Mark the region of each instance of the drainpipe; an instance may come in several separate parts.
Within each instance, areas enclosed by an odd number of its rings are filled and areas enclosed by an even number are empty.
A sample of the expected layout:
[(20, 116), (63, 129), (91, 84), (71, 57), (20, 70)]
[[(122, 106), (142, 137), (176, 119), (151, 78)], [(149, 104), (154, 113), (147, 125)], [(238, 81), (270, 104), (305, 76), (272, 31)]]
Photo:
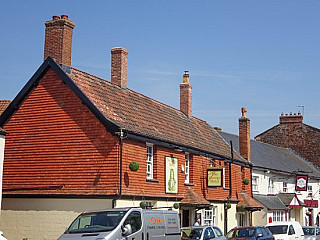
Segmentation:
[[(122, 192), (122, 173), (123, 157), (123, 139), (126, 138), (125, 132), (123, 130), (125, 129), (120, 128), (120, 132), (116, 132), (117, 135), (119, 135), (120, 145), (120, 171), (119, 176), (120, 174), (119, 185), (118, 194), (118, 198), (121, 198)], [(113, 207), (114, 207), (116, 203), (114, 201), (113, 203)]]

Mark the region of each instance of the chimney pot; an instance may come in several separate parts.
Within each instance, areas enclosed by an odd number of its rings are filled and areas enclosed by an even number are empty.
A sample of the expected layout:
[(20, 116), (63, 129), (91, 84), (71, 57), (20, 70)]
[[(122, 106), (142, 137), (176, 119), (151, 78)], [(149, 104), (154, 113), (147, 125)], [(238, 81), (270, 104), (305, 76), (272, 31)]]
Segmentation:
[(246, 118), (247, 110), (247, 108), (246, 107), (242, 107), (241, 112), (242, 110), (242, 117)]
[(61, 19), (68, 19), (68, 15), (61, 15)]
[(58, 16), (53, 16), (52, 18), (53, 20), (57, 20), (61, 18)]

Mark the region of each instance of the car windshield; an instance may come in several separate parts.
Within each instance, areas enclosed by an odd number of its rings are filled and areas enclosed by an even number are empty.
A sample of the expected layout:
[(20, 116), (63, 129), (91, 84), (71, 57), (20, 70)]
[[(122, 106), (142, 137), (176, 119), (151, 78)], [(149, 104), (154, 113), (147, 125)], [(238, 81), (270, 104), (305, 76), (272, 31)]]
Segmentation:
[(275, 226), (270, 226), (266, 227), (273, 233), (271, 234), (286, 234), (288, 229), (288, 226), (286, 225), (277, 225)]
[(189, 235), (189, 239), (200, 239), (201, 237), (201, 236), (203, 229), (201, 228), (194, 228), (196, 229), (191, 229), (191, 231)]
[(242, 228), (238, 229), (233, 229), (228, 232), (226, 237), (228, 238), (232, 238), (249, 237), (253, 237), (255, 234), (255, 230), (256, 232), (255, 228)]
[(86, 213), (82, 214), (76, 218), (69, 228), (68, 227), (67, 233), (84, 233), (101, 232), (112, 231), (119, 223), (127, 211), (106, 211), (104, 212), (90, 213)]
[(315, 235), (315, 228), (303, 228), (303, 231), (305, 235)]

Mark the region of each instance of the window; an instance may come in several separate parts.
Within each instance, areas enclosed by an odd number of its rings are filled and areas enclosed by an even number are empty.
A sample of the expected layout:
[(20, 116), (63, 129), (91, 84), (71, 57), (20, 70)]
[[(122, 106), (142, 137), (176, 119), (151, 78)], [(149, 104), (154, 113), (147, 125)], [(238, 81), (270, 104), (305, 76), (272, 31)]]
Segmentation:
[(268, 189), (268, 193), (270, 194), (274, 194), (274, 180), (275, 179), (269, 178)]
[(128, 224), (130, 224), (132, 229), (132, 233), (134, 233), (140, 230), (142, 225), (141, 217), (141, 213), (137, 211), (134, 211), (129, 214), (129, 215), (126, 219), (124, 223), (124, 226)]
[(287, 182), (283, 182), (283, 193), (287, 193), (288, 191)]
[(153, 145), (148, 143), (147, 144), (146, 148), (147, 152), (147, 179), (153, 179)]
[(213, 207), (212, 209), (204, 210), (204, 225), (208, 225), (212, 226), (215, 225), (216, 213), (216, 209)]
[(189, 175), (190, 171), (190, 162), (189, 153), (186, 153), (185, 156), (185, 183), (187, 184), (189, 183), (190, 173)]
[(252, 191), (254, 191), (258, 192), (258, 181), (259, 177), (255, 176), (252, 176)]
[(284, 211), (273, 211), (273, 222), (275, 222), (284, 221)]
[(307, 188), (308, 192), (308, 196), (313, 196), (313, 194), (312, 185), (308, 185)]

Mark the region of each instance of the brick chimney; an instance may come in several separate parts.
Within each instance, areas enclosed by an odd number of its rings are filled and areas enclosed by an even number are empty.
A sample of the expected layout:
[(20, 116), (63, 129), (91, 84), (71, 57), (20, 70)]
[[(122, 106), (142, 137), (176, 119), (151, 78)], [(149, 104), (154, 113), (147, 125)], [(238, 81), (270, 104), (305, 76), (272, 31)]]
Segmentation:
[(128, 52), (125, 48), (121, 47), (111, 48), (111, 56), (112, 54), (111, 61), (111, 82), (117, 85), (122, 88), (127, 88), (127, 60)]
[(284, 114), (282, 113), (280, 117), (280, 124), (289, 124), (298, 123), (302, 124), (303, 120), (303, 116), (299, 111), (298, 115), (297, 113), (291, 114), (293, 113), (288, 114)]
[(247, 108), (246, 107), (242, 107), (242, 116), (243, 117), (239, 118), (239, 143), (240, 155), (249, 161), (250, 161), (250, 119), (246, 117), (247, 112)]
[(180, 110), (190, 118), (192, 115), (192, 86), (189, 82), (189, 74), (186, 70), (183, 76), (183, 83), (180, 84)]
[(57, 62), (64, 65), (71, 66), (71, 55), (72, 41), (73, 29), (76, 25), (71, 21), (69, 20), (67, 15), (61, 15), (61, 17), (57, 16), (53, 16), (53, 19), (49, 21), (46, 21), (45, 26), (46, 26), (45, 35), (44, 58), (45, 59), (50, 56)]

